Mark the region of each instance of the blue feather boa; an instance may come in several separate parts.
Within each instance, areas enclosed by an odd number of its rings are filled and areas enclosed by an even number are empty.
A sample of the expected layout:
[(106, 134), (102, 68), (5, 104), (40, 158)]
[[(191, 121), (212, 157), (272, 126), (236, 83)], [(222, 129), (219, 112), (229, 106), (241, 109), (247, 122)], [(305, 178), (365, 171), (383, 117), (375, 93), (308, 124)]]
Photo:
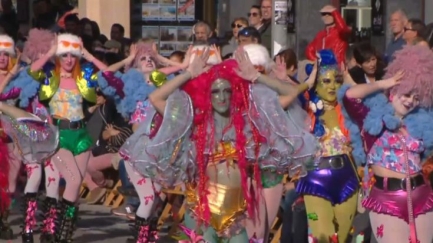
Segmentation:
[(20, 93), (18, 98), (19, 100), (19, 106), (22, 108), (26, 108), (30, 105), (30, 100), (36, 96), (37, 96), (40, 84), (30, 76), (28, 75), (27, 70), (28, 69), (23, 69), (18, 73), (16, 77), (13, 78), (6, 87), (4, 91), (4, 93), (10, 92), (9, 91), (13, 88), (18, 88), (20, 89)]
[(115, 76), (121, 79), (124, 84), (123, 91), (126, 96), (122, 98), (117, 94), (115, 89), (109, 85), (107, 81), (103, 76), (101, 72), (98, 73), (98, 80), (99, 86), (101, 90), (104, 94), (108, 96), (113, 97), (116, 104), (117, 111), (123, 116), (129, 119), (135, 110), (137, 102), (147, 100), (149, 94), (155, 90), (155, 87), (148, 84), (147, 83), (142, 73), (135, 69), (130, 69), (124, 74), (116, 72)]
[[(379, 136), (385, 129), (388, 130), (393, 131), (399, 128), (400, 124), (400, 120), (394, 116), (394, 109), (386, 96), (382, 92), (378, 92), (370, 95), (363, 100), (364, 105), (369, 109), (369, 111), (363, 122), (363, 130), (369, 134), (375, 136)], [(424, 145), (425, 151), (423, 154), (422, 159), (424, 159), (433, 152), (433, 124), (431, 121), (433, 118), (433, 112), (429, 110), (418, 108), (406, 116), (403, 121), (410, 135), (416, 139), (422, 140)], [(342, 112), (345, 119), (345, 123), (346, 127), (349, 131), (353, 150), (352, 155), (357, 165), (365, 164), (366, 160), (366, 154), (364, 150), (364, 144), (361, 135), (361, 130), (353, 120), (349, 116), (344, 106), (342, 106)], [(343, 85), (338, 92), (338, 101), (342, 104), (345, 95), (350, 86), (346, 85)]]

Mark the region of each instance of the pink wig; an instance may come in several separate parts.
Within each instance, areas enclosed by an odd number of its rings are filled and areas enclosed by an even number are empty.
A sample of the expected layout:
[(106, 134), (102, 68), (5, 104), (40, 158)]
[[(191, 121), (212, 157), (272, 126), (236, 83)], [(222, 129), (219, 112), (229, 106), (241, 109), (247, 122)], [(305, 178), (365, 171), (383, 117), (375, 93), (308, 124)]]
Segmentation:
[(47, 30), (38, 29), (34, 28), (29, 31), (29, 35), (25, 44), (23, 52), (23, 55), (30, 59), (33, 62), (37, 60), (41, 54), (44, 54), (48, 52), (55, 37), (53, 33)]
[(130, 66), (126, 67), (125, 68), (126, 71), (130, 69), (131, 68), (138, 68), (142, 57), (146, 55), (151, 57), (157, 66), (158, 65), (157, 60), (158, 59), (154, 56), (154, 52), (152, 49), (153, 42), (149, 43), (145, 42), (138, 42), (137, 45), (137, 54), (134, 59)]
[(399, 71), (404, 71), (404, 75), (399, 84), (391, 89), (391, 95), (403, 95), (413, 93), (417, 94), (419, 96), (420, 106), (427, 108), (433, 106), (433, 52), (425, 47), (419, 46), (413, 46), (407, 45), (401, 50), (396, 52), (395, 56), (395, 60), (391, 62), (387, 69), (385, 78), (391, 78)]
[[(207, 158), (205, 156), (206, 147), (215, 148), (216, 144), (214, 144), (215, 130), (213, 115), (213, 109), (211, 101), (211, 87), (214, 81), (221, 79), (227, 80), (231, 85), (232, 92), (230, 105), (231, 125), (235, 128), (236, 134), (235, 148), (237, 149), (238, 164), (241, 174), (243, 191), (247, 204), (249, 216), (254, 219), (255, 211), (257, 208), (256, 199), (253, 191), (248, 192), (247, 179), (248, 163), (245, 157), (246, 138), (244, 132), (245, 123), (249, 123), (253, 131), (253, 138), (256, 145), (256, 155), (258, 155), (259, 143), (264, 139), (259, 134), (258, 130), (250, 120), (246, 120), (244, 115), (249, 109), (249, 82), (239, 77), (234, 70), (237, 66), (236, 60), (227, 60), (219, 64), (214, 65), (211, 69), (192, 80), (188, 81), (182, 88), (191, 98), (195, 112), (194, 123), (195, 130), (192, 139), (195, 145), (197, 152), (198, 180), (197, 184), (200, 204), (197, 210), (198, 218), (206, 223), (210, 221), (210, 213), (207, 196), (208, 194), (207, 185), (208, 177), (206, 174)], [(254, 174), (256, 181), (260, 181), (260, 174), (258, 164), (254, 164)], [(208, 127), (211, 128), (209, 133)]]

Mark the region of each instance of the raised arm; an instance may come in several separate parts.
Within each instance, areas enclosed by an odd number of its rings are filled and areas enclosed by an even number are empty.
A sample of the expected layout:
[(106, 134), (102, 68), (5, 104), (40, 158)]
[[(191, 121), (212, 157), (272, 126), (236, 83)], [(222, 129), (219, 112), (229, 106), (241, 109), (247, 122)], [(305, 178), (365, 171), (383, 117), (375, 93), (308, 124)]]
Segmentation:
[(192, 46), (190, 46), (188, 50), (182, 63), (178, 63), (166, 58), (162, 56), (156, 52), (156, 47), (154, 47), (154, 51), (158, 61), (169, 67), (164, 67), (159, 69), (159, 71), (167, 75), (186, 69), (189, 65), (191, 56)]
[(358, 99), (362, 99), (366, 97), (371, 94), (382, 91), (384, 91), (398, 84), (398, 83), (402, 77), (403, 77), (404, 73), (400, 71), (394, 77), (384, 80), (366, 84), (360, 84), (352, 86), (351, 88), (347, 90), (346, 94), (347, 98)]
[(206, 65), (207, 60), (209, 57), (209, 49), (206, 49), (204, 53), (200, 56), (196, 57), (188, 68), (185, 73), (178, 75), (173, 79), (169, 82), (167, 82), (163, 85), (154, 91), (149, 95), (149, 99), (150, 103), (154, 106), (158, 113), (163, 114), (166, 106), (166, 102), (169, 96), (180, 87), (189, 80), (199, 75), (203, 70)]
[(102, 62), (96, 58), (91, 54), (84, 48), (83, 43), (81, 43), (81, 46), (83, 54), (83, 58), (94, 65), (98, 70), (103, 70), (107, 69), (107, 66)]
[(37, 118), (36, 116), (23, 110), (18, 108), (14, 106), (11, 106), (3, 102), (0, 102), (0, 111), (8, 116), (9, 116), (15, 119), (24, 118)]

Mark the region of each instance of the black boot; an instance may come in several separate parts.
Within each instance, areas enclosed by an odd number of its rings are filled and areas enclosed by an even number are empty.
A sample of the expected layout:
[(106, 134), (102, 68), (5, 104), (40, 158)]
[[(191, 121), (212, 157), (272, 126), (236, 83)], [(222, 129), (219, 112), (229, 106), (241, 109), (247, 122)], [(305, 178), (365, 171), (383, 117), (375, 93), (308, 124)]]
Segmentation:
[(8, 222), (9, 211), (8, 209), (0, 213), (0, 239), (5, 240), (12, 240), (13, 238), (13, 232)]
[(59, 216), (58, 209), (58, 204), (57, 199), (48, 197), (46, 197), (44, 201), (44, 209), (43, 207), (44, 216), (41, 235), (40, 238), (40, 242), (43, 243), (55, 243), (55, 240), (56, 232), (59, 226), (59, 222), (58, 217)]
[(75, 204), (64, 199), (60, 202), (60, 215), (59, 220), (60, 218), (59, 229), (57, 230), (56, 237), (56, 243), (68, 243), (72, 242), (73, 234), (76, 228), (76, 224), (78, 216), (78, 208)]
[(158, 239), (157, 230), (157, 224), (158, 218), (154, 217), (149, 220), (147, 220), (136, 215), (134, 228), (136, 229), (134, 239), (129, 239), (128, 238), (127, 243), (156, 243)]
[(23, 219), (22, 231), (21, 235), (23, 243), (32, 243), (34, 242), (33, 235), (33, 231), (36, 225), (36, 221), (37, 201), (37, 193), (27, 193), (26, 195), (25, 193), (25, 198), (24, 203), (22, 209), (24, 218)]

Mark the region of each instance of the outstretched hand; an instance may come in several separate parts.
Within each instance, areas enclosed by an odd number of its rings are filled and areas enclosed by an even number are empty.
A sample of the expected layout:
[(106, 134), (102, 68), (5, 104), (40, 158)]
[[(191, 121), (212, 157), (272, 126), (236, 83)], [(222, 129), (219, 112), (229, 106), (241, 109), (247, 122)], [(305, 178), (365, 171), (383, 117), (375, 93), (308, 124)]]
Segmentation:
[(234, 56), (238, 64), (238, 68), (234, 70), (237, 74), (240, 77), (244, 79), (252, 82), (256, 81), (259, 76), (260, 76), (260, 72), (256, 70), (249, 57), (247, 52), (244, 51), (243, 48), (238, 48), (235, 53)]
[(191, 64), (190, 64), (186, 70), (190, 73), (192, 78), (194, 78), (201, 74), (203, 72), (210, 55), (210, 48), (205, 48), (201, 54), (196, 56), (195, 57)]
[(272, 71), (275, 76), (278, 80), (285, 81), (287, 80), (287, 72), (286, 63), (284, 59), (280, 56), (277, 56), (276, 59), (274, 67), (273, 66)]
[(382, 89), (386, 90), (391, 88), (399, 84), (399, 83), (403, 77), (405, 73), (402, 71), (398, 71), (394, 76), (388, 79), (379, 82), (377, 83), (381, 84)]

